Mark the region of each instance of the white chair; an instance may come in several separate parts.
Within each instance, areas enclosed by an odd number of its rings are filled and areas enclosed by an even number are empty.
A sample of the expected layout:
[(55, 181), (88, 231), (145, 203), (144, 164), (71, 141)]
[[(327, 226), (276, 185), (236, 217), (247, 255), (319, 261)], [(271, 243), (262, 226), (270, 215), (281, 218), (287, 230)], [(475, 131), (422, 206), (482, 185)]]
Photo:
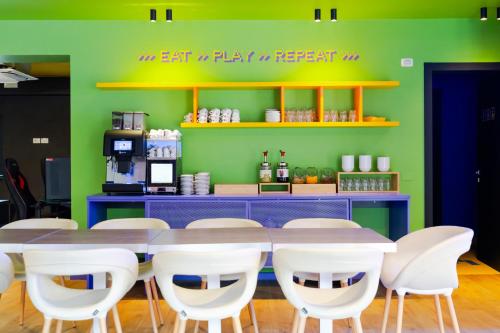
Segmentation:
[[(136, 255), (131, 251), (123, 249), (91, 249), (93, 250), (53, 251), (30, 250), (23, 253), (26, 265), (27, 286), (30, 297), (34, 305), (44, 316), (43, 333), (49, 333), (52, 320), (58, 320), (57, 332), (62, 330), (61, 321), (98, 319), (101, 332), (107, 333), (106, 314), (113, 309), (115, 327), (117, 332), (122, 332), (116, 305), (133, 286), (137, 279), (138, 271), (138, 263)], [(111, 276), (112, 282), (110, 288), (95, 290), (66, 288), (55, 283), (52, 279), (54, 275), (81, 275), (107, 272)]]
[(439, 294), (446, 297), (455, 333), (459, 333), (459, 326), (451, 295), (454, 289), (458, 287), (458, 280), (456, 265), (459, 257), (470, 249), (473, 231), (467, 228), (451, 226), (441, 226), (424, 229), (408, 234), (397, 241), (397, 253), (386, 254), (381, 275), (381, 281), (387, 289), (385, 307), (382, 328), (382, 333), (386, 331), (392, 293), (394, 289), (398, 296), (397, 329), (398, 333), (402, 332), (403, 306), (405, 293), (428, 295), (434, 295), (435, 304), (440, 332), (444, 333), (444, 326), (440, 303)]
[[(277, 279), (285, 296), (299, 314), (300, 318), (297, 326), (291, 333), (304, 333), (307, 317), (332, 320), (353, 318), (355, 333), (362, 333), (362, 328), (360, 318), (362, 312), (373, 300), (377, 292), (383, 257), (383, 252), (358, 247), (350, 249), (289, 249), (285, 248), (279, 249), (273, 253), (273, 264)], [(336, 274), (359, 272), (363, 272), (364, 276), (355, 284), (342, 288), (321, 289), (308, 287), (295, 283), (293, 279), (295, 272), (310, 272)]]
[(0, 299), (2, 294), (9, 286), (10, 286), (14, 278), (14, 268), (13, 264), (11, 260), (6, 254), (2, 253), (0, 253)]
[[(154, 333), (158, 332), (155, 312), (157, 313), (160, 321), (160, 325), (164, 325), (164, 321), (161, 309), (151, 260), (146, 260), (146, 261), (139, 263), (139, 271), (138, 280), (144, 281), (151, 319), (153, 329)], [(125, 218), (123, 219), (112, 219), (100, 222), (94, 225), (91, 229), (170, 229), (169, 225), (164, 220), (153, 218)]]
[[(2, 229), (55, 229), (78, 230), (78, 223), (74, 220), (59, 218), (35, 218), (33, 219), (27, 219), (15, 221), (3, 226)], [(26, 282), (25, 267), (23, 257), (21, 254), (8, 254), (12, 261), (14, 266), (15, 276), (15, 280), (20, 281), (21, 283), (21, 310), (19, 323), (20, 327), (24, 325), (25, 298), (26, 290)], [(64, 280), (61, 276), (60, 280), (61, 284), (64, 284)]]
[[(239, 249), (233, 250), (197, 252), (187, 251), (167, 251), (157, 254), (153, 258), (153, 267), (162, 293), (169, 304), (178, 314), (179, 323), (176, 333), (185, 333), (186, 320), (219, 320), (232, 317), (234, 331), (238, 333), (243, 332), (239, 318), (242, 308), (249, 303), (253, 296), (256, 288), (261, 256), (260, 250), (251, 248), (252, 249)], [(239, 280), (231, 285), (215, 289), (188, 289), (175, 285), (173, 281), (174, 275), (232, 275), (239, 276)]]
[[(191, 222), (186, 227), (186, 229), (221, 228), (262, 228), (263, 226), (258, 222), (250, 219), (232, 218), (209, 218), (207, 219), (202, 219)], [(248, 309), (254, 330), (254, 333), (259, 333), (259, 328), (254, 305), (251, 300), (248, 305)], [(220, 281), (230, 281), (237, 280), (240, 276), (230, 275), (225, 275), (220, 277)], [(264, 252), (261, 253), (260, 270), (264, 267), (267, 260), (268, 254)], [(206, 289), (206, 277), (202, 275), (202, 283), (201, 288)], [(198, 333), (198, 327), (199, 323), (197, 321), (194, 331), (194, 333)]]
[[(324, 218), (305, 218), (301, 219), (295, 219), (288, 222), (281, 227), (285, 229), (292, 228), (361, 228), (361, 226), (354, 221), (342, 219)], [(307, 280), (319, 282), (319, 274), (307, 272), (296, 272), (295, 275), (299, 280), (299, 284), (304, 285)], [(348, 280), (353, 277), (352, 274), (332, 274), (332, 281), (340, 281), (341, 288), (348, 286)], [(293, 328), (297, 327), (299, 319), (299, 315), (295, 310)], [(348, 319), (348, 326), (351, 327), (351, 323)]]

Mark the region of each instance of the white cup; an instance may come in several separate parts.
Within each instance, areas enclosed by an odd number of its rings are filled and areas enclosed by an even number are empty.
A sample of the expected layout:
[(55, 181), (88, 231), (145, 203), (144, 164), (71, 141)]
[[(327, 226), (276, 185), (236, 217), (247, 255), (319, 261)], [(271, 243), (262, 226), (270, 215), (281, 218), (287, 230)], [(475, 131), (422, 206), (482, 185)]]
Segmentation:
[(371, 170), (372, 166), (372, 159), (371, 155), (360, 155), (359, 158), (359, 169), (363, 172), (368, 172)]
[(354, 170), (354, 155), (343, 155), (342, 158), (342, 170), (345, 172), (350, 172)]
[(161, 158), (163, 157), (163, 149), (160, 147), (159, 146), (156, 150), (156, 157)]
[(386, 172), (390, 170), (390, 157), (384, 156), (377, 158), (377, 167), (378, 171), (382, 172)]

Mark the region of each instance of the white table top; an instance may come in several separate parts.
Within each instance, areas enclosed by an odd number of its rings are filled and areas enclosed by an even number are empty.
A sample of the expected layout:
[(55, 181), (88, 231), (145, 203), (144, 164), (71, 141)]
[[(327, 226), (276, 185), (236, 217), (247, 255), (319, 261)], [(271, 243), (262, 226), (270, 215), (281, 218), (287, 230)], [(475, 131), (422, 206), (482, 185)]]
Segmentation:
[(268, 233), (265, 228), (217, 228), (213, 229), (175, 229), (165, 230), (149, 244), (149, 253), (154, 254), (162, 251), (171, 250), (198, 250), (202, 251), (219, 249), (224, 250), (229, 250), (239, 248), (255, 247), (264, 252), (270, 252), (272, 248)]
[(66, 250), (106, 248), (123, 248), (128, 249), (137, 253), (147, 253), (148, 245), (154, 238), (160, 234), (161, 230), (151, 229), (122, 229), (118, 230), (80, 230), (76, 231), (68, 230), (60, 230), (52, 234), (28, 242), (24, 247), (26, 249)]
[(371, 229), (363, 228), (309, 228), (305, 229), (297, 228), (291, 228), (287, 229), (267, 229), (273, 245), (273, 251), (280, 248), (301, 247), (312, 248), (310, 247), (331, 248), (343, 248), (355, 246), (360, 246), (373, 248), (385, 252), (397, 252), (397, 246), (394, 242)]
[(0, 229), (0, 252), (9, 253), (22, 253), (24, 248), (25, 244), (32, 240), (38, 239), (58, 231), (58, 229)]

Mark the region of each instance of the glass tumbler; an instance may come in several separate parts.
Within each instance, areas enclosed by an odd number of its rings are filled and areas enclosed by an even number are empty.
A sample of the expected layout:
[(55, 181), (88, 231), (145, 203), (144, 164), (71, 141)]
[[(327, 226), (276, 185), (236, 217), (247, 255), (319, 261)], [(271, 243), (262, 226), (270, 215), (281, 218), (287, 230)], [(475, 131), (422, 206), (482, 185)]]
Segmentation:
[(371, 178), (370, 180), (369, 178), (369, 190), (373, 192), (377, 191), (377, 182), (375, 178)]
[(352, 191), (353, 189), (353, 180), (350, 178), (349, 177), (346, 181), (346, 185), (347, 191)]
[(331, 122), (331, 111), (327, 110), (325, 110), (324, 113), (324, 117), (323, 121), (326, 122)]
[(361, 180), (359, 178), (355, 178), (353, 181), (354, 183), (354, 191), (358, 192), (361, 191)]
[(342, 122), (347, 122), (348, 118), (348, 114), (347, 111), (343, 110), (345, 111), (340, 111), (339, 114), (339, 121)]
[(350, 110), (349, 112), (348, 119), (349, 117), (349, 122), (356, 122), (356, 111), (354, 110)]
[(385, 191), (385, 189), (384, 178), (378, 178), (377, 181), (377, 190), (380, 191)]
[(362, 191), (368, 191), (369, 189), (369, 182), (367, 178), (363, 178), (365, 179), (362, 179)]
[(294, 170), (292, 182), (295, 184), (304, 184), (306, 181), (306, 172), (303, 168), (297, 167)]

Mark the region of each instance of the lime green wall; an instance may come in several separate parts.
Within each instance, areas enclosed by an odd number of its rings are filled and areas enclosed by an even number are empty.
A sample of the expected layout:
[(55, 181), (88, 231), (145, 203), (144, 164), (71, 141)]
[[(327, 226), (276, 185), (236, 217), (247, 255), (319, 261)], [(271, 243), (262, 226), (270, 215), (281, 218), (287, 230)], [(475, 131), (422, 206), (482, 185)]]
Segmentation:
[[(233, 129), (183, 130), (184, 171), (210, 170), (214, 182), (252, 182), (256, 180), (256, 166), (260, 159), (260, 152), (269, 148), (272, 160), (276, 162), (279, 149), (286, 149), (291, 166), (332, 166), (338, 170), (340, 154), (357, 154), (388, 155), (392, 157), (392, 168), (402, 172), (401, 187), (403, 192), (411, 195), (411, 229), (423, 227), (424, 142), (423, 111), (423, 62), (477, 62), (500, 61), (500, 24), (494, 21), (482, 23), (477, 20), (391, 20), (386, 21), (354, 21), (316, 24), (308, 21), (200, 21), (151, 24), (147, 22), (60, 21), (56, 22), (14, 21), (0, 21), (0, 54), (67, 54), (71, 56), (71, 133), (74, 216), (83, 227), (86, 217), (85, 196), (98, 192), (104, 177), (104, 160), (101, 155), (102, 134), (110, 125), (110, 111), (118, 109), (142, 110), (151, 114), (150, 128), (176, 128), (190, 106), (190, 93), (181, 91), (100, 91), (95, 88), (95, 82), (128, 80), (151, 81), (208, 81), (347, 80), (400, 80), (401, 88), (366, 92), (365, 112), (401, 121), (400, 128), (358, 129)], [(270, 51), (280, 49), (336, 49), (360, 52), (359, 62), (326, 64), (278, 64), (272, 63), (232, 64), (194, 63), (174, 65), (139, 63), (136, 57), (143, 52), (156, 52), (165, 49), (190, 49), (194, 52), (214, 49)], [(219, 103), (240, 108), (245, 118), (252, 119), (264, 107), (272, 105), (276, 97), (272, 92), (242, 91), (202, 95), (201, 106)], [(401, 57), (414, 57), (414, 68), (400, 68)]]

